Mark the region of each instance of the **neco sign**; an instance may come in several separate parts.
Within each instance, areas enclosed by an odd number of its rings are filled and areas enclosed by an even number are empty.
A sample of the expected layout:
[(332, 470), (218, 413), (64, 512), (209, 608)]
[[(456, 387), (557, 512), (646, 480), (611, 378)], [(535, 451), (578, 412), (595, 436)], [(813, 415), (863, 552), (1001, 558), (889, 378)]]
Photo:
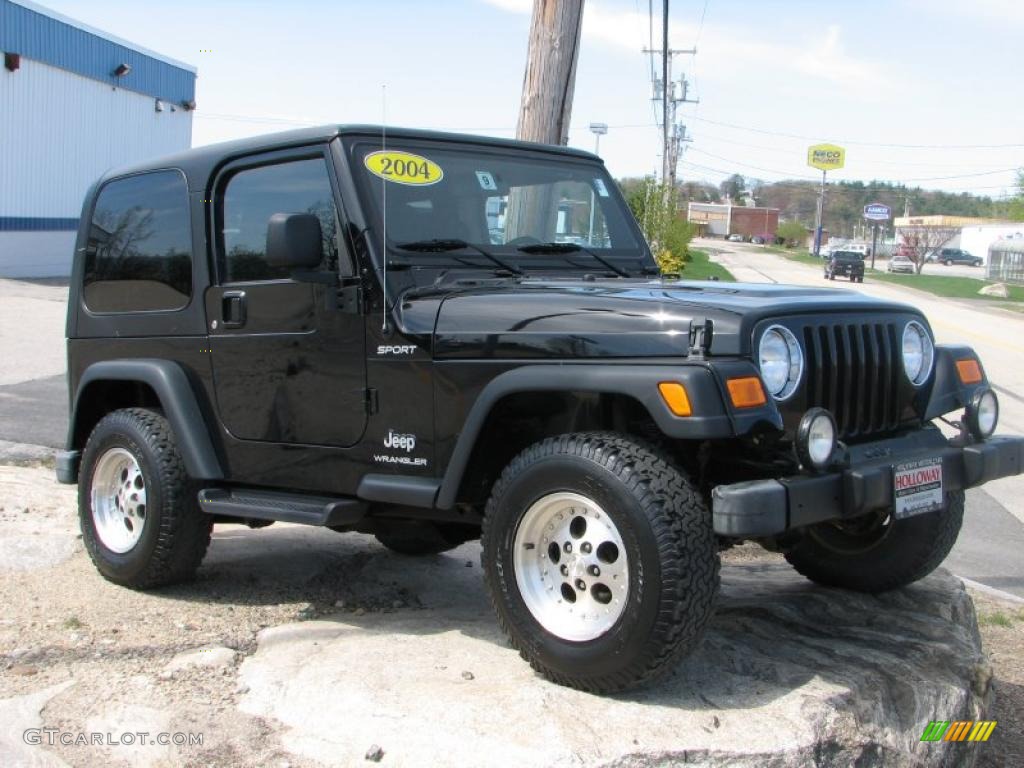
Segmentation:
[(808, 165), (824, 171), (833, 170), (837, 170), (843, 168), (845, 163), (845, 149), (836, 145), (826, 144), (820, 144), (808, 147), (807, 161)]

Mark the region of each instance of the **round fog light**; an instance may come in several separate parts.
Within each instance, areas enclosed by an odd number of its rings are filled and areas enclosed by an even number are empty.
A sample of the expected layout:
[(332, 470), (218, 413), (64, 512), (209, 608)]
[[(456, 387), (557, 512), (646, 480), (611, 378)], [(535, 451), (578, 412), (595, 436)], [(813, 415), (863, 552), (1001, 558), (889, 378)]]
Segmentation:
[(798, 426), (796, 434), (796, 447), (799, 459), (804, 466), (820, 470), (827, 466), (836, 448), (837, 432), (835, 422), (830, 412), (822, 408), (812, 408), (805, 413)]
[(994, 392), (990, 389), (982, 389), (975, 393), (966, 409), (966, 419), (969, 432), (976, 440), (984, 440), (991, 436), (994, 432), (998, 422), (999, 408), (998, 401)]

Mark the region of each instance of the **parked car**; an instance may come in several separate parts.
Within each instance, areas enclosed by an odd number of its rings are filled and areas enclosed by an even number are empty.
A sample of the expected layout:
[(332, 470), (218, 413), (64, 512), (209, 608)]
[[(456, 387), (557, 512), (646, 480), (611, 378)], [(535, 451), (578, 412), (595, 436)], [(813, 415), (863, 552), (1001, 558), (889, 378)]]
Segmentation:
[(898, 254), (894, 254), (889, 260), (886, 271), (892, 273), (916, 273), (915, 264), (911, 259), (904, 255)]
[[(87, 193), (74, 251), (66, 327), (70, 421), (66, 446), (55, 460), (58, 480), (77, 484), (83, 546), (103, 578), (133, 589), (150, 589), (192, 578), (207, 552), (214, 523), (264, 527), (275, 520), (373, 534), (384, 547), (407, 556), (437, 554), (479, 537), (483, 580), (503, 631), (534, 670), (556, 682), (599, 694), (635, 687), (665, 676), (700, 640), (714, 613), (719, 584), (719, 550), (744, 541), (762, 542), (817, 584), (872, 593), (896, 589), (929, 575), (954, 546), (964, 516), (965, 488), (1020, 472), (1024, 438), (995, 436), (999, 404), (976, 353), (967, 345), (939, 345), (919, 309), (851, 292), (674, 281), (662, 275), (629, 208), (602, 162), (589, 153), (563, 147), (388, 127), (385, 150), (380, 127), (335, 125), (205, 146), (106, 173)], [(558, 191), (567, 185), (592, 186), (608, 247), (554, 242)], [(547, 208), (517, 224), (514, 238), (491, 244), (485, 214), (487, 196), (516, 196), (522, 189)], [(931, 422), (954, 411), (962, 432), (950, 440)], [(249, 578), (275, 578), (253, 558)], [(120, 598), (126, 612), (137, 599), (128, 591)], [(94, 583), (73, 584), (87, 600)]]
[(854, 251), (838, 250), (832, 252), (831, 256), (824, 268), (824, 279), (834, 280), (836, 276), (847, 276), (851, 282), (863, 282), (865, 266), (862, 254)]
[(934, 253), (932, 260), (943, 264), (946, 266), (959, 265), (966, 265), (974, 267), (980, 266), (984, 263), (982, 258), (973, 255), (968, 252), (958, 248), (943, 248)]
[(753, 244), (764, 244), (765, 241), (763, 237), (757, 236), (753, 236), (750, 241)]
[(744, 237), (739, 234), (731, 234), (728, 238), (728, 242), (744, 242)]

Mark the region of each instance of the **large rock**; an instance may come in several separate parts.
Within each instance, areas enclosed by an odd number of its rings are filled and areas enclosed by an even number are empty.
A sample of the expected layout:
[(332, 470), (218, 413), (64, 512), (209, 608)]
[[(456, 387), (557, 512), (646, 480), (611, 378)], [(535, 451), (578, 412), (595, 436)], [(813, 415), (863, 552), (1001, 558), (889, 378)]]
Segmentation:
[(369, 746), (379, 744), (389, 766), (450, 765), (501, 766), (594, 765), (638, 766), (688, 763), (729, 766), (837, 765), (970, 765), (980, 745), (919, 742), (929, 720), (980, 719), (985, 711), (991, 673), (981, 648), (973, 606), (960, 581), (942, 571), (902, 591), (875, 597), (816, 587), (779, 562), (724, 566), (722, 598), (703, 645), (661, 686), (628, 695), (600, 698), (551, 684), (534, 674), (498, 633), (476, 568), (463, 567), (479, 553), (471, 544), (448, 556), (415, 560), (383, 555), (368, 560), (354, 585), (369, 602), (391, 589), (405, 589), (416, 609), (393, 612), (341, 613), (330, 619), (286, 625), (262, 632), (258, 649), (240, 668), (241, 682), (250, 688), (240, 704), (248, 713), (274, 718), (288, 726), (281, 739), (288, 749), (331, 765), (360, 764)]
[(981, 295), (1003, 298), (1007, 298), (1009, 295), (1008, 286), (1004, 283), (994, 283), (994, 284), (983, 286), (977, 293)]

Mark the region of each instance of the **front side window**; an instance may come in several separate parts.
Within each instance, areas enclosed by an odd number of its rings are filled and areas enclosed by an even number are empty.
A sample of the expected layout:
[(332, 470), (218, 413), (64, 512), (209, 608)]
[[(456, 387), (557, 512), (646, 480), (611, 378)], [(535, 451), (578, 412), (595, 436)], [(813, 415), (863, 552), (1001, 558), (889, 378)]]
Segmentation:
[(108, 182), (97, 197), (87, 242), (82, 296), (89, 310), (99, 313), (153, 311), (181, 309), (189, 303), (192, 291), (191, 229), (186, 181), (180, 172), (171, 170), (137, 175)]
[(532, 152), (501, 151), (472, 147), (396, 145), (383, 150), (367, 145), (354, 146), (354, 163), (371, 211), (382, 222), (386, 206), (388, 240), (393, 246), (435, 240), (461, 240), (505, 255), (527, 258), (531, 252), (518, 250), (524, 246), (562, 245), (568, 251), (572, 246), (601, 251), (607, 256), (640, 258), (645, 252), (630, 222), (630, 215), (604, 169), (596, 163), (553, 155), (549, 159)]
[(266, 260), (266, 239), (269, 219), (275, 213), (309, 213), (317, 215), (320, 221), (323, 247), (320, 270), (335, 271), (338, 267), (338, 217), (325, 162), (322, 157), (261, 166), (240, 171), (230, 178), (224, 190), (222, 200), (221, 226), (224, 281), (229, 282), (283, 279), (289, 278), (289, 268), (271, 266)]

